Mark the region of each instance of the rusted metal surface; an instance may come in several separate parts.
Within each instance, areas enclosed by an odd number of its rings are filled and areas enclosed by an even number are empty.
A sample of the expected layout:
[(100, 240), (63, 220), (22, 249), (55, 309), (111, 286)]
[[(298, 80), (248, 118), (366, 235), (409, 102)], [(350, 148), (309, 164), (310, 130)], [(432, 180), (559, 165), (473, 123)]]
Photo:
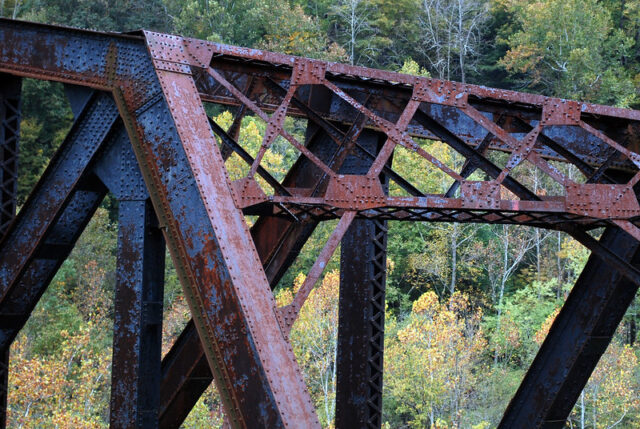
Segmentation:
[[(234, 205), (223, 162), (190, 75), (182, 68), (169, 67), (162, 62), (154, 62), (166, 103), (162, 100), (138, 116), (130, 106), (122, 106), (132, 113), (132, 123), (128, 124), (138, 136), (134, 145), (155, 206), (168, 230), (167, 240), (183, 284), (201, 340), (232, 426), (315, 427), (318, 422), (290, 348), (280, 331), (275, 315), (275, 303), (242, 214)], [(162, 138), (156, 122), (158, 118), (176, 123), (172, 136)], [(176, 178), (166, 163), (175, 163), (188, 169), (187, 177)], [(125, 94), (121, 103), (129, 104)], [(151, 46), (152, 56), (157, 55)]]
[[(382, 402), (386, 274), (387, 221), (356, 219), (345, 235), (341, 244), (339, 306), (339, 316), (336, 361), (336, 408), (335, 425), (337, 429), (358, 427), (367, 428), (380, 428), (382, 424)], [(366, 173), (371, 165), (371, 159), (363, 157), (350, 156), (341, 171), (352, 173)], [(379, 148), (385, 141), (384, 135), (367, 131), (368, 140), (362, 139), (360, 143), (373, 153), (377, 153)], [(383, 176), (382, 181), (385, 193), (388, 192), (388, 180)]]
[(148, 199), (119, 200), (119, 232), (118, 267), (115, 297), (115, 303), (111, 398), (111, 428), (157, 428), (161, 377), (161, 351), (163, 283), (165, 250), (163, 237), (157, 226), (154, 212)]
[[(520, 427), (525, 428), (563, 428), (567, 418), (597, 363), (609, 344), (617, 327), (636, 294), (638, 285), (627, 280), (596, 256), (592, 255), (555, 320), (537, 355), (518, 390), (509, 405), (500, 424), (500, 428)], [(640, 242), (619, 229), (611, 228), (605, 231), (600, 242), (636, 266), (640, 266)]]
[[(21, 79), (10, 75), (0, 75), (0, 240), (1, 240), (15, 216), (17, 204), (17, 192), (19, 145), (19, 134), (21, 115)], [(6, 421), (9, 357), (9, 347), (0, 351), (0, 428), (5, 428)]]
[(21, 79), (10, 75), (0, 75), (0, 238), (4, 235), (15, 215), (17, 200), (18, 158), (21, 111)]
[(322, 274), (327, 264), (355, 217), (355, 212), (345, 212), (314, 263), (303, 283), (293, 298), (293, 302), (277, 310), (281, 328), (287, 337), (303, 305)]
[(160, 230), (143, 180), (126, 133), (120, 133), (95, 167), (96, 173), (118, 201), (119, 223), (117, 266), (114, 306), (114, 329), (110, 418), (112, 428), (158, 428), (161, 373), (162, 314), (165, 252), (164, 240)]
[[(164, 429), (178, 428), (213, 378), (207, 368), (206, 360), (195, 330), (195, 326), (190, 322), (163, 361), (162, 403), (160, 421), (160, 427)], [(296, 256), (317, 225), (316, 221), (296, 222), (286, 218), (270, 217), (260, 217), (250, 230), (259, 256), (270, 284), (274, 288), (288, 268), (294, 261)], [(326, 184), (321, 171), (305, 158), (301, 157), (296, 162), (282, 182), (289, 189), (320, 189)], [(331, 139), (323, 128), (313, 123), (309, 123), (306, 132), (305, 145), (335, 169), (339, 169), (344, 156), (338, 156), (340, 148), (330, 145)], [(325, 91), (316, 91), (310, 103), (315, 110), (324, 111), (329, 107)], [(350, 138), (357, 139), (360, 131), (355, 131), (350, 134)]]
[(336, 371), (336, 416), (335, 427), (341, 429), (358, 427), (365, 428), (380, 428), (382, 423), (382, 395), (385, 305), (386, 247), (387, 222), (374, 220), (356, 219), (342, 241), (341, 252), (341, 266), (338, 337)]
[[(0, 245), (0, 345), (6, 350), (105, 193), (127, 191), (124, 176), (141, 171), (147, 189), (195, 318), (164, 361), (160, 426), (176, 427), (213, 375), (233, 427), (313, 427), (319, 424), (286, 336), (294, 318), (349, 225), (362, 222), (384, 231), (385, 220), (474, 222), (523, 224), (565, 231), (592, 250), (611, 276), (622, 276), (636, 287), (640, 282), (640, 270), (609, 238), (597, 243), (586, 231), (605, 226), (633, 244), (640, 236), (640, 205), (633, 189), (640, 180), (640, 112), (318, 61), (149, 32), (119, 35), (0, 20), (0, 73), (58, 81), (110, 92), (77, 97), (78, 122)], [(567, 371), (550, 371), (548, 364), (562, 355), (555, 339), (546, 343), (505, 418), (506, 426), (538, 425), (550, 419), (564, 420), (578, 387), (546, 392), (555, 404), (535, 406), (536, 395), (547, 386), (566, 386), (570, 378), (585, 382), (603, 348), (593, 346), (588, 357), (577, 351), (596, 325), (576, 322), (565, 332), (576, 345)], [(291, 308), (277, 309), (270, 289), (281, 277), (319, 221), (341, 218)], [(401, 151), (442, 176), (447, 185), (439, 189), (420, 189), (421, 177), (403, 177), (387, 163)], [(129, 415), (122, 403), (145, 381), (142, 369), (133, 375), (114, 367), (114, 395), (112, 425)], [(282, 181), (275, 178), (263, 163), (266, 155), (283, 141), (300, 157)], [(265, 123), (266, 132), (261, 147), (252, 156), (238, 134), (243, 116), (251, 114)], [(157, 341), (135, 332), (131, 338), (116, 321), (116, 354), (120, 362), (141, 359), (136, 341)], [(205, 115), (203, 102), (236, 107), (233, 125), (226, 131)], [(467, 160), (460, 171), (444, 162), (426, 139), (442, 141)], [(616, 316), (601, 322), (611, 333), (631, 294), (614, 288), (606, 302), (618, 305)], [(247, 175), (231, 182), (223, 165), (233, 151), (248, 164)], [(555, 184), (542, 194), (526, 186), (526, 171), (535, 168)], [(130, 152), (117, 180), (108, 167), (119, 144)], [(603, 292), (589, 269), (577, 284), (575, 294)], [(287, 115), (309, 122), (304, 145), (287, 126)], [(382, 143), (373, 149), (357, 141), (362, 133), (377, 133)], [(371, 417), (357, 417), (372, 427), (380, 425), (378, 393)], [(123, 262), (121, 286), (141, 284)], [(342, 166), (354, 157), (365, 161), (366, 170), (352, 172)], [(127, 199), (122, 211), (124, 228), (128, 203), (140, 208), (145, 198)], [(261, 215), (251, 232), (247, 229), (243, 214)], [(585, 309), (569, 305), (564, 310), (570, 320)], [(140, 314), (140, 291), (128, 304)], [(586, 299), (598, 319), (604, 310)], [(488, 176), (482, 180), (471, 178), (476, 169)], [(141, 241), (126, 241), (123, 231), (121, 249)], [(382, 337), (382, 325), (367, 341)], [(490, 157), (488, 151), (507, 152), (503, 157)], [(172, 380), (178, 381), (174, 392), (166, 392)], [(566, 165), (573, 165), (579, 174), (569, 174)], [(222, 140), (223, 150), (218, 149), (214, 134)], [(384, 296), (382, 282), (375, 297)], [(206, 374), (203, 357), (212, 371)], [(145, 315), (135, 316), (143, 325)]]

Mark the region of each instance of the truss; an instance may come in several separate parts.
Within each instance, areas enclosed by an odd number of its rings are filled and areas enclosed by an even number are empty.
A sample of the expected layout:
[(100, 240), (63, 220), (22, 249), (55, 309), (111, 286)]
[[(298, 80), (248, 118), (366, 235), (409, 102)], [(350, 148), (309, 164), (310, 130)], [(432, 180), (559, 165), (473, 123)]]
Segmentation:
[[(0, 238), (0, 349), (5, 409), (8, 354), (10, 345), (105, 195), (110, 192), (119, 202), (118, 268), (116, 284), (111, 426), (177, 428), (213, 379), (221, 395), (230, 424), (235, 427), (319, 427), (317, 416), (288, 340), (289, 330), (332, 254), (342, 240), (336, 426), (380, 428), (381, 418), (387, 221), (435, 221), (519, 224), (564, 231), (589, 248), (593, 253), (503, 418), (501, 427), (561, 427), (640, 285), (640, 207), (636, 190), (640, 177), (640, 112), (318, 61), (151, 32), (128, 34), (101, 33), (0, 19), (0, 115)], [(72, 129), (22, 209), (15, 215), (21, 81), (23, 77), (65, 82), (76, 119)], [(160, 359), (164, 254), (166, 242), (194, 317), (161, 363)], [(278, 309), (272, 291), (320, 221), (340, 219), (291, 304)], [(240, 123), (247, 114), (263, 120), (266, 131), (261, 146), (253, 154), (239, 137)], [(283, 178), (272, 172), (264, 159), (283, 144), (297, 157)], [(208, 115), (204, 105), (221, 106), (236, 113), (228, 130)], [(440, 141), (466, 161), (460, 170), (441, 158), (433, 143)], [(534, 168), (551, 184), (538, 190), (527, 179)], [(303, 137), (287, 126), (287, 116), (307, 125)], [(422, 189), (426, 174), (441, 178), (433, 189)], [(229, 162), (245, 162), (241, 175), (229, 170)], [(401, 171), (396, 158), (417, 167), (410, 173)], [(602, 227), (606, 230), (598, 242), (587, 231)], [(244, 215), (259, 216), (249, 230)]]

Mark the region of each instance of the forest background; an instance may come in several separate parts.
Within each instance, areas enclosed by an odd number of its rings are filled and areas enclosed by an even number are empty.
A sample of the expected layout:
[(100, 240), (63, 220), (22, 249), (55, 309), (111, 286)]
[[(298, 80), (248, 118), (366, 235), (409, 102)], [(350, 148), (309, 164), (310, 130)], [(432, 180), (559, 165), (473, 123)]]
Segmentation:
[[(107, 31), (128, 31), (143, 28), (226, 43), (415, 74), (632, 108), (640, 108), (640, 0), (86, 0), (0, 0), (0, 16)], [(384, 401), (384, 427), (482, 428), (495, 427), (590, 253), (562, 233), (513, 226), (412, 223), (390, 223), (389, 242)], [(107, 428), (108, 416), (118, 204), (107, 198), (47, 291), (11, 350), (9, 428)], [(630, 307), (610, 346), (573, 409), (566, 427), (585, 428), (640, 427), (640, 347), (637, 343), (638, 301)], [(338, 261), (334, 257), (324, 278), (312, 294), (292, 333), (293, 346), (324, 427), (332, 427), (334, 415), (335, 367), (338, 285)], [(72, 123), (72, 115), (61, 85), (27, 79), (23, 87), (19, 196), (22, 204)], [(167, 263), (163, 350), (167, 351), (190, 316), (174, 269)], [(285, 303), (304, 276), (331, 229), (327, 226), (318, 229), (276, 291), (278, 300)], [(184, 424), (185, 428), (222, 427), (223, 413), (216, 391), (210, 387)], [(420, 167), (400, 158), (394, 161), (394, 169), (420, 180), (422, 186), (445, 190), (448, 184), (438, 175), (424, 174)], [(265, 126), (248, 116), (242, 123), (241, 142), (257, 149)], [(446, 162), (460, 167), (463, 160), (437, 142), (422, 142)], [(273, 170), (282, 172), (290, 154), (285, 150), (267, 160)], [(549, 185), (533, 171), (523, 179), (540, 193)], [(228, 125), (232, 115), (222, 111), (215, 120)]]

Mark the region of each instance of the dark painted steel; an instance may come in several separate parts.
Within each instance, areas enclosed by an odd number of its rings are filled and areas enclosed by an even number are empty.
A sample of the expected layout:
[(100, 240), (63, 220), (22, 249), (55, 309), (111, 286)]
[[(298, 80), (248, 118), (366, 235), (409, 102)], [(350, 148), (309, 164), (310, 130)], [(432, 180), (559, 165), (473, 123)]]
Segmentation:
[[(117, 117), (115, 106), (109, 98), (102, 95), (95, 95), (91, 104), (80, 117), (57, 155), (51, 162), (42, 179), (21, 211), (16, 221), (10, 228), (6, 239), (0, 243), (2, 263), (10, 266), (17, 271), (2, 270), (12, 276), (1, 279), (4, 295), (0, 303), (0, 349), (6, 357), (11, 344), (19, 331), (24, 325), (45, 289), (71, 250), (75, 242), (106, 193), (104, 186), (92, 176), (88, 166)], [(22, 243), (23, 247), (17, 253), (15, 243)]]
[[(17, 204), (17, 192), (20, 124), (21, 116), (21, 79), (10, 75), (0, 74), (0, 240), (4, 235), (15, 216)], [(6, 420), (9, 359), (10, 352), (8, 346), (4, 350), (0, 350), (0, 428), (4, 429), (6, 425)]]
[[(339, 318), (336, 363), (336, 408), (335, 427), (339, 429), (358, 428), (380, 429), (382, 422), (382, 403), (385, 303), (387, 227), (386, 221), (358, 219), (353, 222), (342, 241), (341, 248), (339, 305)], [(341, 171), (347, 174), (366, 174), (371, 165), (370, 159), (352, 156), (347, 159)], [(377, 153), (384, 142), (384, 135), (365, 131), (358, 143), (373, 153)]]
[(0, 280), (0, 305), (10, 294), (29, 267), (30, 262), (38, 260), (38, 252), (46, 252), (47, 236), (56, 232), (56, 226), (66, 218), (60, 217), (67, 205), (75, 199), (75, 194), (82, 194), (82, 182), (88, 180), (87, 173), (91, 162), (108, 135), (117, 117), (117, 110), (111, 98), (103, 94), (96, 94), (93, 101), (85, 112), (75, 123), (66, 140), (62, 145), (22, 209), (16, 221), (12, 224), (0, 245), (4, 249), (0, 254), (0, 272), (4, 273)]
[(119, 199), (118, 265), (115, 296), (114, 332), (110, 420), (112, 428), (131, 428), (150, 429), (158, 427), (161, 374), (162, 315), (165, 247), (163, 238), (150, 203), (147, 199)]
[(21, 108), (21, 79), (10, 75), (0, 74), (0, 238), (5, 234), (15, 215), (17, 199), (18, 163)]
[[(499, 428), (564, 428), (566, 419), (587, 382), (599, 359), (606, 350), (620, 321), (634, 298), (638, 287), (623, 277), (599, 257), (592, 255), (562, 308), (517, 392), (511, 401), (500, 424)], [(611, 228), (605, 231), (599, 242), (636, 266), (640, 266), (640, 242), (619, 229)]]
[(356, 219), (343, 239), (341, 249), (341, 266), (337, 355), (336, 404), (336, 428), (380, 428), (382, 424), (382, 400), (385, 300), (386, 254), (386, 242), (387, 230), (385, 221)]
[(119, 203), (119, 226), (117, 267), (114, 306), (114, 329), (110, 419), (112, 428), (158, 428), (158, 416), (161, 374), (162, 312), (165, 252), (164, 240), (151, 205), (144, 181), (140, 172), (127, 133), (120, 127), (108, 149), (103, 153), (94, 170)]
[(213, 377), (204, 352), (198, 333), (192, 320), (190, 320), (184, 329), (162, 361), (162, 376), (160, 390), (159, 425), (160, 429), (180, 428), (182, 424), (199, 399), (212, 382)]

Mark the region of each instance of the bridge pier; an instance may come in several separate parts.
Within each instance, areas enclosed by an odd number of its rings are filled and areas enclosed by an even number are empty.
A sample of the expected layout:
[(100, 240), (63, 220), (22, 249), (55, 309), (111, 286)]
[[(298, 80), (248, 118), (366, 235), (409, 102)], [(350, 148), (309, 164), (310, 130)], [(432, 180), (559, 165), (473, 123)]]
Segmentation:
[(158, 427), (158, 412), (160, 397), (163, 293), (165, 244), (149, 199), (119, 200), (119, 226), (114, 331), (111, 401), (111, 428), (128, 428), (151, 429)]
[[(0, 213), (0, 242), (15, 216), (17, 204), (18, 161), (19, 151), (19, 135), (21, 116), (21, 78), (10, 75), (0, 74)], [(9, 361), (9, 345), (0, 351), (0, 428), (4, 429), (6, 425), (7, 396)]]
[[(380, 429), (382, 422), (382, 399), (385, 309), (387, 222), (381, 220), (355, 219), (343, 238), (341, 246), (338, 337), (337, 342), (336, 415), (335, 424), (337, 429), (358, 428)], [(348, 174), (366, 174), (371, 166), (371, 159), (351, 155), (347, 158), (341, 172)], [(367, 131), (363, 132), (358, 142), (367, 151), (377, 154), (384, 143), (386, 135)], [(388, 180), (382, 176), (383, 186), (388, 193)]]

